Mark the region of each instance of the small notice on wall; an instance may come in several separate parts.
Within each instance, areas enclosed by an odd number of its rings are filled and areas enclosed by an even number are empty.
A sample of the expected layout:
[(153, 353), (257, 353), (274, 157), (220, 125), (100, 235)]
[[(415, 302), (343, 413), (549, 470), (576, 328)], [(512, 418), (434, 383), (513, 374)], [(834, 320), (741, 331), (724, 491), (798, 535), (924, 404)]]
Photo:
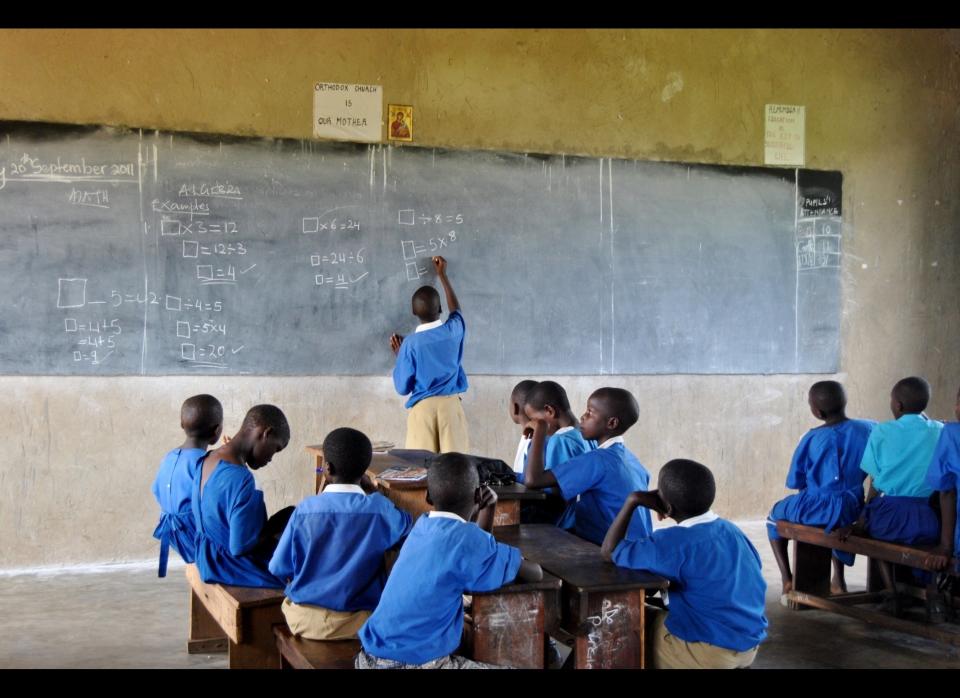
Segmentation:
[(382, 86), (319, 82), (314, 84), (313, 137), (318, 138), (367, 142), (377, 142), (381, 141), (382, 99)]
[(765, 165), (801, 166), (805, 165), (805, 107), (794, 105), (779, 105), (767, 104), (765, 123)]

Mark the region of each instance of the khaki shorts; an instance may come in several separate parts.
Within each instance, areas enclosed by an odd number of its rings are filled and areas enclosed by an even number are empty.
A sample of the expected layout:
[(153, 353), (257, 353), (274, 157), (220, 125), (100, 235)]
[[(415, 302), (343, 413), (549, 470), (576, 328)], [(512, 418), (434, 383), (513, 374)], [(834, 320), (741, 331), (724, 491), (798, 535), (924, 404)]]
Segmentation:
[(454, 452), (469, 453), (469, 442), (466, 420), (459, 395), (425, 397), (409, 409), (405, 448), (427, 450), (437, 453)]
[(646, 605), (646, 636), (648, 643), (648, 667), (659, 669), (729, 669), (746, 668), (752, 664), (758, 651), (758, 646), (746, 651), (740, 652), (702, 642), (686, 642), (671, 634), (665, 625), (668, 613)]
[(297, 636), (313, 640), (332, 640), (357, 639), (359, 630), (371, 615), (370, 611), (343, 612), (305, 604), (296, 604), (285, 598), (282, 605), (282, 610), (291, 632)]

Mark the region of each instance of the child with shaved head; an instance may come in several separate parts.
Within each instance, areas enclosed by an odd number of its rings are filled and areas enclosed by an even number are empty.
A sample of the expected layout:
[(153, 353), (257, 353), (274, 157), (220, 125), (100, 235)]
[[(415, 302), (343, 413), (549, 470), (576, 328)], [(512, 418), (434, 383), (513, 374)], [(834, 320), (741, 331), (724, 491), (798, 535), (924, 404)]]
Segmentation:
[[(929, 418), (923, 413), (930, 399), (930, 385), (921, 377), (911, 376), (898, 381), (891, 390), (890, 407), (894, 419), (877, 425), (871, 433), (860, 466), (871, 479), (866, 503), (858, 523), (841, 531), (843, 537), (851, 532), (864, 533), (876, 539), (913, 545), (932, 545), (940, 542), (941, 525), (939, 517), (929, 501), (934, 491), (926, 481), (927, 472), (944, 424)], [(890, 563), (878, 561), (887, 591), (885, 602), (888, 611), (899, 614), (899, 602)], [(928, 585), (928, 607), (934, 620), (942, 620), (943, 609), (937, 602), (936, 586), (930, 573), (917, 574)]]
[[(667, 614), (649, 606), (645, 608), (648, 666), (655, 668), (684, 668), (730, 669), (747, 667), (754, 661), (760, 644), (766, 637), (767, 620), (764, 614), (766, 585), (763, 579), (759, 554), (740, 529), (710, 511), (716, 489), (713, 475), (706, 466), (691, 460), (675, 459), (665, 464), (658, 475), (658, 490), (634, 492), (630, 494), (606, 535), (601, 548), (602, 555), (619, 566), (648, 571), (670, 580)], [(672, 517), (679, 525), (656, 530), (650, 536), (634, 540), (624, 538), (638, 508), (656, 511), (660, 519)]]
[[(623, 434), (639, 420), (639, 406), (632, 393), (622, 388), (606, 387), (597, 390), (589, 397), (586, 410), (580, 418), (580, 433), (583, 439), (597, 441), (598, 447), (558, 464), (547, 470), (545, 442), (549, 428), (546, 418), (533, 419), (533, 437), (525, 468), (525, 485), (532, 489), (557, 488), (568, 506), (556, 525), (588, 541), (600, 544), (626, 496), (632, 491), (648, 489), (649, 474), (637, 458), (625, 446)], [(652, 520), (646, 509), (635, 511), (628, 538), (647, 537), (652, 532)]]
[(446, 322), (439, 320), (442, 310), (438, 293), (432, 286), (423, 286), (414, 293), (411, 303), (412, 312), (420, 321), (415, 333), (405, 338), (397, 334), (390, 335), (390, 346), (397, 358), (393, 373), (395, 389), (401, 395), (411, 395), (405, 404), (409, 410), (407, 423), (406, 448), (427, 450), (439, 453), (454, 451), (470, 452), (466, 420), (459, 395), (467, 390), (468, 384), (462, 365), (465, 335), (465, 325), (459, 302), (446, 274), (447, 261), (438, 255), (433, 262), (446, 296), (449, 314)]
[[(777, 535), (776, 522), (781, 520), (825, 528), (827, 533), (854, 523), (860, 515), (864, 503), (863, 484), (866, 475), (859, 467), (875, 421), (848, 418), (845, 413), (846, 395), (842, 385), (835, 381), (820, 381), (811, 386), (808, 393), (808, 403), (813, 416), (824, 423), (805, 434), (796, 448), (786, 479), (786, 487), (800, 491), (775, 503), (767, 520), (768, 536), (781, 573), (783, 594), (793, 589), (793, 580), (787, 553), (788, 540)], [(854, 554), (834, 550), (833, 555), (834, 573), (830, 589), (835, 593), (845, 592), (844, 565), (853, 566)]]
[(485, 668), (490, 666), (454, 654), (462, 639), (464, 609), (463, 593), (491, 591), (515, 580), (538, 581), (543, 577), (539, 564), (523, 560), (518, 549), (499, 542), (490, 534), (497, 497), (489, 487), (480, 487), (476, 466), (463, 454), (448, 452), (432, 463), (428, 471), (428, 500), (435, 509), (420, 517), (403, 546), (376, 608), (359, 633), (362, 649), (355, 659), (355, 668), (426, 668), (430, 669)]
[(220, 402), (211, 395), (202, 394), (189, 397), (181, 406), (181, 426), (187, 437), (181, 446), (171, 451), (164, 457), (151, 489), (161, 508), (161, 517), (153, 535), (161, 543), (158, 576), (165, 578), (169, 553), (171, 546), (186, 563), (194, 563), (196, 530), (191, 505), (193, 482), (199, 469), (199, 462), (207, 452), (206, 447), (219, 439), (222, 431), (223, 411)]

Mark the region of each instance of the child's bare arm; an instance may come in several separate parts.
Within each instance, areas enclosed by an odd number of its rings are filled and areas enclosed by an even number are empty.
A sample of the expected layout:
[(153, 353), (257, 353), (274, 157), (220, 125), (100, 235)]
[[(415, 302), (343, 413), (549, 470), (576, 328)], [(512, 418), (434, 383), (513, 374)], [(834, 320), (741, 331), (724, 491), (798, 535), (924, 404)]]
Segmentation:
[(522, 559), (520, 568), (515, 581), (520, 582), (538, 582), (542, 580), (543, 576), (543, 572), (541, 566), (537, 563), (526, 559)]
[(620, 511), (608, 530), (601, 547), (601, 555), (608, 561), (612, 561), (613, 553), (617, 546), (625, 537), (634, 512), (640, 505), (657, 512), (660, 518), (670, 514), (670, 508), (660, 497), (658, 491), (654, 490), (649, 492), (639, 491), (632, 492), (626, 499)]
[(528, 453), (527, 462), (524, 469), (524, 485), (529, 488), (540, 489), (558, 486), (555, 475), (550, 471), (544, 471), (545, 442), (547, 426), (545, 420), (536, 420), (531, 442)]
[(448, 314), (460, 309), (460, 305), (457, 297), (450, 283), (446, 273), (447, 262), (443, 256), (434, 256), (433, 261), (434, 265), (444, 290), (448, 308)]
[(935, 560), (937, 569), (942, 570), (946, 568), (954, 553), (954, 535), (956, 523), (956, 514), (957, 490), (952, 490), (939, 492), (940, 505), (942, 525), (940, 543), (936, 551), (937, 555)]
[(495, 492), (488, 486), (482, 486), (480, 490), (479, 510), (477, 516), (476, 523), (481, 529), (489, 532), (492, 530), (496, 504), (498, 498)]

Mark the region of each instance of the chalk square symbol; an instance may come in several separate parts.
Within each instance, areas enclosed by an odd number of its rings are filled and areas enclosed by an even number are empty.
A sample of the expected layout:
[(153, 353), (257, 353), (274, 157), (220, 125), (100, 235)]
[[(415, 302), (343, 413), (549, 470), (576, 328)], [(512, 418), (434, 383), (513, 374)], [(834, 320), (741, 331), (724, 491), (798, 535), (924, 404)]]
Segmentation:
[(181, 225), (179, 220), (165, 218), (161, 220), (161, 236), (179, 236), (181, 233)]
[(82, 359), (82, 355), (80, 351), (74, 351), (73, 353), (73, 357), (74, 361), (81, 361)]
[(84, 306), (86, 302), (86, 287), (87, 279), (83, 278), (60, 278), (58, 281), (58, 291), (57, 308), (79, 308)]
[(311, 255), (311, 266), (319, 266), (321, 263), (321, 256), (319, 255)]
[(199, 241), (191, 241), (183, 240), (183, 258), (197, 258), (199, 254)]
[(166, 309), (169, 310), (180, 311), (181, 309), (182, 301), (180, 297), (170, 296), (172, 295), (166, 295), (166, 301), (165, 299)]
[(69, 333), (78, 331), (78, 326), (76, 318), (65, 318), (65, 331)]
[(415, 215), (414, 209), (404, 209), (398, 211), (398, 225), (415, 225)]
[(197, 265), (197, 276), (198, 280), (209, 281), (213, 280), (213, 265)]
[(192, 361), (196, 359), (196, 349), (195, 344), (189, 343), (181, 343), (181, 359), (188, 360)]
[(319, 232), (319, 217), (306, 217), (302, 219), (302, 232), (305, 234)]
[(407, 262), (405, 266), (406, 266), (407, 278), (408, 281), (414, 281), (419, 280), (420, 276), (420, 271), (418, 267), (416, 262)]
[(190, 323), (185, 321), (177, 321), (177, 338), (190, 338), (190, 334), (191, 330)]

